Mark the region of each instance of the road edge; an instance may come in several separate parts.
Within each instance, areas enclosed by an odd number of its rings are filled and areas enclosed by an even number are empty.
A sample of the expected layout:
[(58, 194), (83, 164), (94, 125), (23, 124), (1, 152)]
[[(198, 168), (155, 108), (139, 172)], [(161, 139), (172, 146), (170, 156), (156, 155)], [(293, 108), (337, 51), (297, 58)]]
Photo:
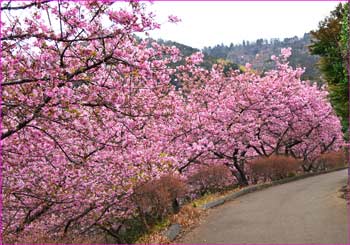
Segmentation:
[(228, 201), (231, 201), (241, 196), (254, 192), (265, 189), (270, 187), (287, 183), (318, 175), (330, 173), (332, 172), (344, 170), (350, 168), (347, 166), (343, 167), (324, 171), (320, 172), (309, 173), (293, 177), (291, 177), (271, 182), (272, 183), (266, 183), (258, 185), (249, 186), (237, 192), (232, 193), (225, 196), (216, 200), (209, 202), (201, 206), (202, 209), (208, 209), (216, 207), (221, 205)]

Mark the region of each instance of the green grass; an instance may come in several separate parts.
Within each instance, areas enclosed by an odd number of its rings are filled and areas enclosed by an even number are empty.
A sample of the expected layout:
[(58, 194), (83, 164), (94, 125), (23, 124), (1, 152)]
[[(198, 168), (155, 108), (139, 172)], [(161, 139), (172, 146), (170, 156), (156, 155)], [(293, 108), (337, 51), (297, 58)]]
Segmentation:
[(196, 199), (191, 202), (193, 207), (199, 207), (209, 202), (216, 200), (225, 196), (228, 194), (238, 191), (239, 189), (237, 185), (227, 187), (225, 190), (219, 192), (211, 193), (207, 193), (197, 199)]

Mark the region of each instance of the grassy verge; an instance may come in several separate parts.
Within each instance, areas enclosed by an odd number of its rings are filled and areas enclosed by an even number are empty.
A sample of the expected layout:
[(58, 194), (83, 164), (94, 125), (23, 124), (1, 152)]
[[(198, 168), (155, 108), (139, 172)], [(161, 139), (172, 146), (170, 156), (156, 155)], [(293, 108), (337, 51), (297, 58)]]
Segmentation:
[(200, 207), (209, 202), (217, 200), (242, 189), (242, 188), (237, 186), (233, 186), (223, 191), (218, 192), (214, 193), (208, 193), (196, 199), (191, 202), (191, 205), (196, 208), (196, 207)]
[(186, 230), (192, 227), (198, 223), (202, 215), (205, 211), (194, 207), (193, 203), (189, 203), (181, 208), (179, 213), (171, 215), (167, 218), (153, 226), (150, 231), (146, 233), (139, 237), (135, 242), (137, 244), (169, 244), (170, 242), (163, 234), (166, 228), (168, 228), (170, 224), (177, 224), (181, 225), (181, 230)]

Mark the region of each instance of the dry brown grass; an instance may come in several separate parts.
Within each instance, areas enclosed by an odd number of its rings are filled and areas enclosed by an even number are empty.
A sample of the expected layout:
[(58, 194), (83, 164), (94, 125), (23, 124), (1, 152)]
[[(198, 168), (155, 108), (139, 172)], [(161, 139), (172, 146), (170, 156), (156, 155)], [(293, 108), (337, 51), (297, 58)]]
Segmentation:
[(176, 223), (180, 224), (183, 229), (185, 229), (197, 224), (200, 219), (202, 213), (203, 215), (204, 211), (205, 210), (201, 210), (192, 206), (193, 205), (189, 204), (181, 208), (179, 213), (172, 215), (170, 218), (171, 223)]
[(169, 244), (170, 242), (166, 237), (162, 235), (160, 231), (158, 231), (146, 235), (140, 238), (135, 244)]
[(171, 224), (177, 224), (181, 225), (181, 233), (193, 227), (198, 224), (202, 215), (206, 213), (205, 211), (194, 207), (192, 204), (187, 204), (181, 208), (180, 212), (176, 214), (170, 215), (166, 223), (169, 224), (165, 227), (160, 225), (153, 227), (152, 231), (138, 239), (137, 244), (169, 244), (170, 242), (163, 234), (166, 228)]

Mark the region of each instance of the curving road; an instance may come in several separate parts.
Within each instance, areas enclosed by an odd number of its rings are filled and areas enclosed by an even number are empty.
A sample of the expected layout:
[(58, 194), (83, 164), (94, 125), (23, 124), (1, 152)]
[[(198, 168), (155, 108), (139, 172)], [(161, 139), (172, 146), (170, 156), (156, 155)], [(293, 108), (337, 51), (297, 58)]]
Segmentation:
[(208, 215), (197, 228), (186, 234), (183, 238), (179, 239), (176, 243), (233, 243), (237, 244), (255, 243), (284, 244), (288, 243), (299, 244), (326, 243), (331, 244), (349, 244), (348, 239), (347, 210), (346, 203), (344, 199), (339, 198), (340, 194), (338, 191), (347, 181), (348, 174), (347, 170), (342, 170), (276, 186), (260, 191), (248, 194), (228, 203), (211, 210)]

